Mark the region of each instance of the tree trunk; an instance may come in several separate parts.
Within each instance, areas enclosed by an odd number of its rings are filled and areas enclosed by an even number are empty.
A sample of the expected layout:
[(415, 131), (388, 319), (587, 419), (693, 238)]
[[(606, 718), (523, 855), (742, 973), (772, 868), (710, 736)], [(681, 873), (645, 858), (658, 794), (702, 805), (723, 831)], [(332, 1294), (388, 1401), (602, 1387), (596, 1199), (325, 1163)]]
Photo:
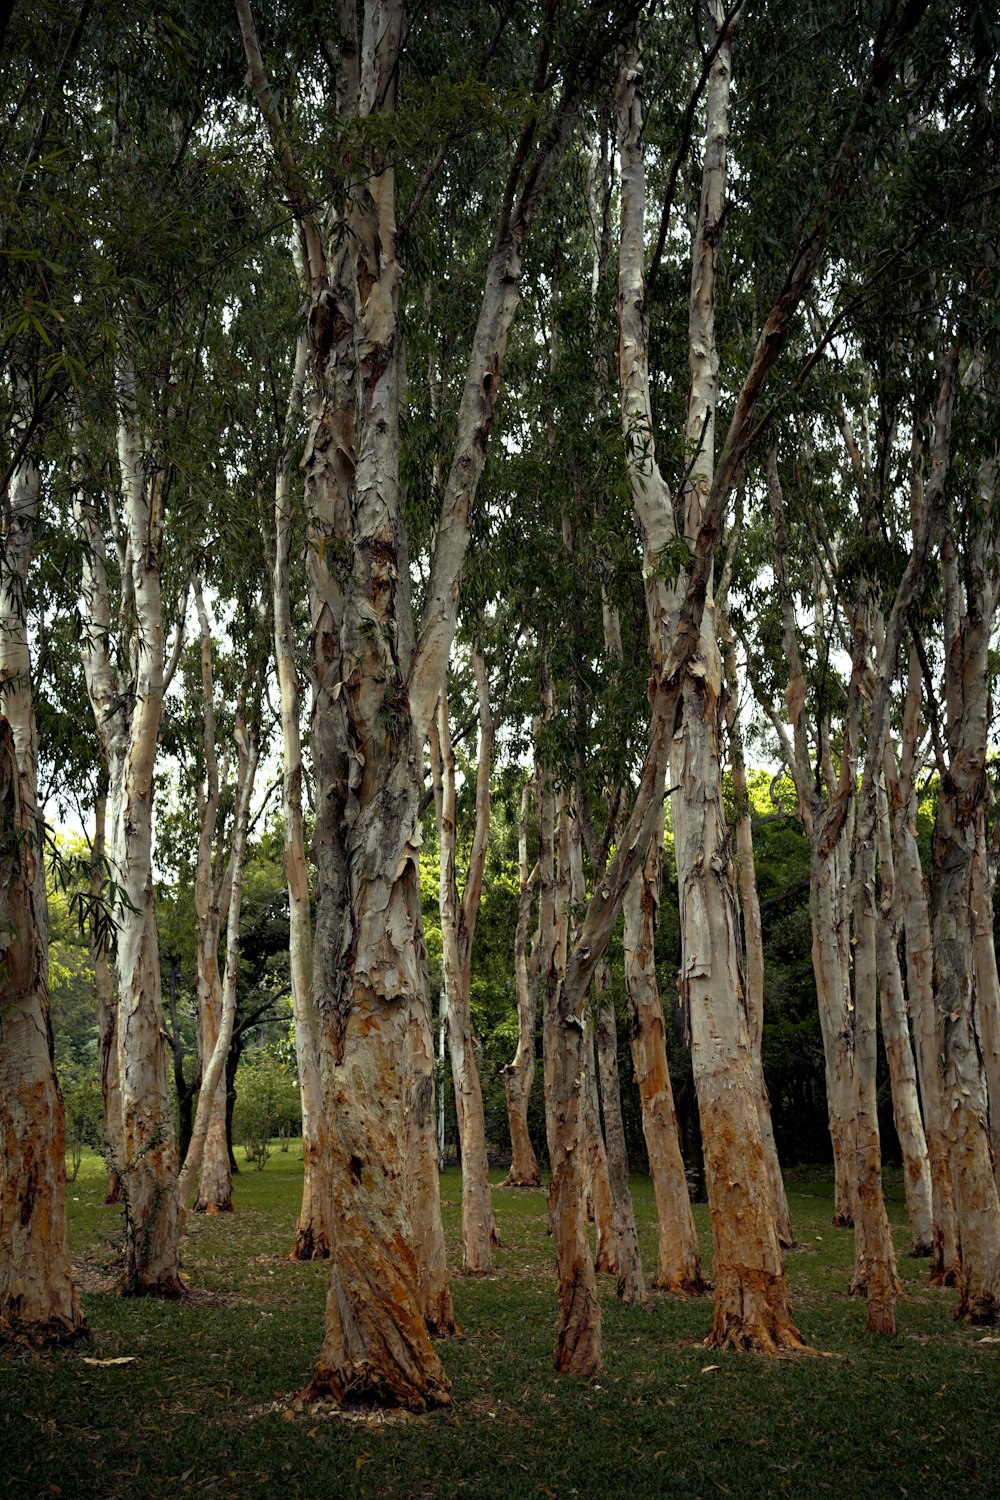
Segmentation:
[(162, 714), (165, 654), (160, 584), (163, 532), (163, 471), (146, 474), (135, 409), (134, 374), (125, 366), (118, 372), (119, 458), (122, 481), (123, 535), (119, 542), (123, 569), (123, 616), (135, 621), (129, 645), (133, 670), (127, 683), (120, 678), (110, 656), (110, 619), (102, 526), (83, 492), (77, 493), (76, 512), (86, 539), (81, 606), (84, 621), (83, 652), (89, 694), (109, 773), (109, 863), (126, 899), (119, 909), (115, 970), (118, 993), (118, 1047), (124, 1151), (121, 1172), (125, 1209), (124, 1291), (173, 1297), (180, 1294), (176, 1147), (167, 1079), (152, 866), (152, 823), (155, 755)]
[(997, 601), (997, 549), (987, 521), (995, 478), (995, 461), (982, 466), (976, 513), (965, 517), (966, 543), (964, 603), (950, 523), (942, 547), (942, 573), (945, 590), (945, 671), (948, 761), (941, 776), (932, 848), (932, 919), (938, 1051), (942, 1059), (945, 1118), (961, 1251), (960, 1316), (974, 1323), (994, 1323), (1000, 1313), (1000, 1207), (989, 1133), (987, 1088), (976, 1025), (977, 969), (975, 959), (974, 910), (975, 867), (984, 814), (989, 682), (988, 651)]
[(622, 1120), (618, 1066), (617, 1032), (613, 1001), (607, 991), (610, 976), (606, 964), (602, 964), (595, 975), (594, 988), (598, 1012), (596, 1032), (597, 1050), (604, 1115), (607, 1158), (612, 1207), (618, 1299), (627, 1304), (642, 1304), (646, 1299), (646, 1287), (641, 1260), (629, 1182), (629, 1166)]
[[(982, 760), (956, 753), (940, 788), (933, 843), (932, 905), (934, 944), (934, 979), (937, 1008), (939, 1047), (943, 1057), (946, 1127), (961, 1250), (959, 1315), (973, 1323), (994, 1323), (1000, 1313), (1000, 1211), (989, 1132), (986, 1086), (974, 1020), (975, 972), (971, 906)], [(978, 688), (985, 693), (985, 672)]]
[(49, 1003), (44, 869), (37, 797), (37, 739), (27, 627), (27, 581), (40, 493), (40, 476), (33, 461), (20, 464), (3, 499), (0, 531), (3, 565), (0, 587), (0, 680), (3, 686), (3, 714), (0, 718), (0, 1143), (0, 1332), (40, 1339), (71, 1339), (87, 1332), (70, 1264), (66, 1222), (66, 1179), (63, 1104), (55, 1073)]
[[(938, 1285), (957, 1285), (960, 1274), (958, 1235), (938, 1052), (937, 1028), (933, 982), (933, 952), (928, 887), (922, 870), (916, 834), (917, 794), (915, 768), (916, 735), (921, 693), (921, 671), (915, 650), (911, 649), (909, 679), (904, 716), (902, 778), (891, 773), (889, 792), (893, 813), (893, 841), (906, 953), (906, 989), (913, 1025), (916, 1057), (931, 1178), (932, 1214), (931, 1283)], [(895, 760), (889, 755), (889, 772), (895, 773)]]
[(974, 955), (976, 970), (976, 1022), (982, 1051), (988, 1101), (990, 1138), (996, 1177), (1000, 1188), (1000, 978), (998, 974), (993, 920), (994, 908), (993, 894), (995, 881), (987, 848), (985, 809), (979, 825), (972, 875), (972, 912)]
[(823, 1042), (829, 1127), (834, 1159), (834, 1226), (849, 1228), (855, 1224), (855, 1181), (854, 1056), (850, 1019), (853, 1006), (850, 989), (850, 822), (847, 814), (836, 798), (830, 808), (820, 811), (813, 826), (810, 853), (810, 913), (812, 937), (812, 958)]
[(876, 918), (876, 954), (883, 1039), (889, 1064), (895, 1126), (903, 1157), (905, 1197), (911, 1234), (911, 1257), (930, 1257), (933, 1251), (933, 1221), (931, 1176), (927, 1145), (919, 1104), (916, 1075), (899, 960), (900, 903), (896, 887), (887, 794), (881, 783), (878, 789), (878, 850), (881, 892)]
[(443, 981), (447, 1011), (447, 1025), (462, 1162), (462, 1229), (463, 1269), (472, 1274), (490, 1274), (493, 1269), (493, 1248), (499, 1241), (491, 1197), (483, 1104), (471, 1015), (471, 949), (482, 886), (490, 816), (489, 782), (494, 734), (481, 651), (477, 641), (474, 656), (479, 692), (480, 729), (476, 786), (475, 833), (464, 892), (459, 899), (456, 865), (456, 798), (455, 759), (451, 741), (447, 693), (439, 698), (436, 731), (430, 735), (438, 816), (440, 851), (439, 901), (443, 944)]
[(290, 1258), (301, 1261), (329, 1258), (332, 1234), (330, 1221), (327, 1136), (319, 1058), (318, 1020), (312, 990), (312, 923), (302, 808), (303, 776), (300, 727), (301, 691), (295, 665), (296, 649), (292, 626), (289, 582), (293, 531), (291, 484), (294, 436), (303, 394), (308, 347), (304, 334), (297, 342), (283, 446), (275, 476), (275, 543), (272, 590), (276, 676), (278, 681), (282, 738), (283, 858), (289, 898), (289, 961), (302, 1125), (303, 1195)]
[(121, 1097), (118, 1067), (117, 1000), (108, 954), (109, 948), (108, 935), (96, 918), (96, 904), (102, 896), (105, 868), (107, 777), (103, 764), (99, 770), (98, 792), (95, 802), (95, 832), (92, 846), (90, 895), (93, 903), (90, 925), (90, 949), (95, 979), (99, 1066), (103, 1111), (103, 1134), (108, 1173), (105, 1203), (114, 1205), (122, 1201), (120, 1166), (123, 1160)]
[(735, 655), (728, 623), (723, 613), (720, 619), (725, 645), (725, 668), (727, 697), (726, 716), (734, 799), (736, 806), (736, 855), (743, 920), (746, 1002), (762, 1146), (772, 1193), (779, 1242), (786, 1248), (794, 1246), (795, 1238), (772, 1125), (770, 1102), (763, 1071), (762, 1050), (764, 1011), (764, 958), (759, 899), (757, 892), (750, 806), (738, 713), (738, 684)]
[(202, 1177), (196, 1209), (206, 1199), (211, 1212), (213, 1203), (204, 1181), (208, 1148), (211, 1140), (217, 1157), (212, 1164), (216, 1177), (210, 1188), (219, 1189), (220, 1167), (229, 1186), (229, 1207), (231, 1211), (231, 1184), (225, 1126), (225, 1071), (231, 1043), (236, 1009), (240, 942), (239, 932), (250, 809), (259, 755), (259, 701), (255, 706), (256, 720), (249, 733), (238, 715), (235, 731), (240, 761), (237, 776), (232, 841), (227, 882), (229, 888), (227, 923), (226, 969), (217, 1028), (211, 1052), (204, 1056), (201, 1089), (190, 1143), (179, 1178), (178, 1189), (182, 1231), (186, 1206), (193, 1184), (201, 1166)]
[[(7, 718), (0, 718), (0, 821), (4, 845), (0, 861), (0, 958), (3, 978), (0, 993), (0, 1181), (0, 1332), (45, 1340), (73, 1339), (87, 1331), (71, 1269), (66, 1226), (66, 1181), (63, 1103), (55, 1077), (44, 951), (35, 910), (35, 878), (39, 854), (33, 810), (22, 801), (14, 740)], [(16, 692), (29, 692), (28, 683), (22, 679)]]
[(658, 1263), (652, 1287), (670, 1293), (700, 1295), (710, 1288), (701, 1271), (697, 1236), (682, 1155), (666, 1050), (664, 1018), (656, 976), (654, 948), (662, 864), (662, 813), (645, 862), (629, 887), (624, 900), (624, 951), (626, 990), (630, 1016), (630, 1047), (640, 1096), (643, 1129), (658, 1215)]
[[(197, 1172), (188, 1175), (187, 1162), (200, 1160), (201, 1171), (194, 1208), (198, 1212), (232, 1212), (232, 1186), (226, 1136), (224, 1091), (215, 1089), (205, 1095), (205, 1080), (223, 1025), (223, 991), (218, 952), (220, 935), (231, 896), (231, 877), (224, 873), (221, 831), (218, 826), (221, 790), (217, 759), (211, 627), (200, 582), (196, 578), (194, 593), (199, 622), (203, 709), (203, 744), (206, 770), (205, 793), (196, 865), (194, 891), (197, 931), (198, 1043), (202, 1088), (197, 1114), (203, 1116), (205, 1101), (209, 1101), (204, 1137), (197, 1145), (192, 1159), (193, 1138), (189, 1138), (183, 1152), (182, 1187), (190, 1186)], [(188, 1202), (182, 1190), (180, 1197), (181, 1216)]]
[(533, 889), (539, 874), (538, 862), (529, 872), (527, 860), (527, 822), (532, 782), (526, 781), (522, 790), (518, 835), (520, 892), (514, 948), (515, 987), (518, 1023), (518, 1042), (513, 1060), (503, 1071), (512, 1149), (511, 1167), (503, 1186), (533, 1188), (540, 1188), (540, 1174), (528, 1128), (529, 1107), (535, 1069), (535, 1034), (538, 988), (538, 944), (529, 958), (528, 943)]

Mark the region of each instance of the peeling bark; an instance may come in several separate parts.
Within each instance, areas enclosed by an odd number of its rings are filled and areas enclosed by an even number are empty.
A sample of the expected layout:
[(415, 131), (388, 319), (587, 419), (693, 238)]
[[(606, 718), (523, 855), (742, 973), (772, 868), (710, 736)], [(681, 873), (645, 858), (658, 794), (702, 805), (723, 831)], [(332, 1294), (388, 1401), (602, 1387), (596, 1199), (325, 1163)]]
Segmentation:
[(981, 465), (976, 510), (965, 517), (967, 531), (963, 589), (952, 539), (953, 520), (949, 515), (942, 551), (945, 598), (945, 663), (947, 762), (942, 770), (932, 848), (932, 924), (934, 944), (934, 980), (947, 1135), (961, 1249), (960, 1316), (973, 1323), (994, 1323), (1000, 1314), (1000, 1208), (989, 1134), (987, 1086), (975, 1019), (977, 979), (973, 917), (976, 854), (985, 810), (989, 641), (998, 604), (997, 545), (988, 520), (996, 478), (995, 458)]
[(40, 494), (40, 476), (33, 462), (26, 460), (16, 469), (8, 491), (1, 496), (0, 539), (4, 561), (0, 592), (0, 670), (4, 713), (0, 720), (0, 1333), (45, 1341), (71, 1339), (87, 1333), (70, 1262), (66, 1222), (66, 1181), (63, 1103), (55, 1073), (49, 1004), (44, 870), (37, 803), (37, 740), (27, 628), (27, 579)]
[[(121, 1202), (122, 1192), (120, 1177), (115, 1165), (123, 1160), (122, 1123), (117, 1027), (117, 999), (105, 939), (92, 915), (90, 925), (90, 949), (95, 979), (99, 1066), (103, 1111), (103, 1131), (108, 1171), (108, 1181), (105, 1202), (112, 1205)], [(106, 830), (107, 775), (103, 764), (99, 771), (98, 793), (95, 802), (95, 830), (91, 853), (91, 900), (96, 903), (103, 891)]]
[[(682, 633), (671, 618), (676, 608), (660, 579), (656, 556), (674, 533), (672, 506), (653, 456), (642, 287), (643, 193), (641, 62), (634, 51), (624, 57), (618, 83), (619, 148), (622, 164), (621, 248), (619, 262), (619, 368), (626, 436), (636, 416), (645, 423), (647, 451), (631, 454), (633, 499), (643, 544), (651, 643), (656, 664), (683, 635), (687, 640), (680, 721), (671, 746), (672, 807), (680, 893), (682, 940), (681, 986), (688, 1016), (704, 1146), (714, 1245), (715, 1317), (708, 1343), (774, 1350), (803, 1347), (792, 1319), (761, 1143), (749, 1039), (737, 950), (735, 881), (722, 802), (720, 743), (723, 710), (721, 672), (712, 608), (694, 609)], [(685, 524), (694, 559), (685, 602), (689, 607), (696, 566), (703, 570), (706, 598), (710, 597), (715, 508), (731, 487), (730, 465), (745, 399), (752, 403), (757, 391), (745, 385), (726, 440), (720, 476), (713, 469), (717, 366), (714, 327), (715, 263), (724, 205), (732, 31), (719, 44), (708, 85), (702, 194), (693, 249), (689, 325), (690, 384), (687, 436), (695, 452), (683, 501)], [(721, 11), (714, 9), (714, 23), (722, 25)]]
[(282, 766), (283, 858), (289, 898), (289, 962), (302, 1125), (303, 1193), (290, 1259), (304, 1261), (329, 1258), (331, 1241), (327, 1132), (321, 1080), (317, 1013), (313, 997), (312, 966), (312, 922), (302, 807), (303, 775), (300, 726), (301, 690), (295, 664), (297, 652), (292, 625), (289, 581), (293, 528), (291, 481), (294, 434), (303, 395), (308, 347), (304, 334), (297, 343), (283, 445), (275, 476), (275, 533), (272, 593), (275, 663), (279, 691), (282, 740)]
[(78, 471), (74, 510), (86, 542), (81, 593), (82, 649), (89, 696), (109, 774), (109, 864), (129, 903), (119, 911), (115, 966), (123, 1158), (114, 1165), (121, 1179), (125, 1208), (124, 1291), (173, 1297), (180, 1294), (176, 1143), (167, 1080), (152, 867), (152, 825), (155, 755), (162, 714), (166, 661), (160, 579), (163, 538), (164, 472), (147, 472), (136, 410), (134, 372), (123, 363), (117, 377), (119, 463), (122, 486), (122, 521), (118, 544), (122, 576), (122, 612), (131, 671), (126, 681), (110, 657), (111, 618), (103, 527)]
[[(197, 1112), (202, 1116), (206, 1077), (223, 1023), (223, 988), (218, 956), (219, 936), (226, 922), (232, 887), (232, 872), (225, 867), (219, 816), (222, 789), (217, 758), (211, 627), (199, 579), (195, 579), (194, 594), (200, 629), (205, 790), (195, 874), (194, 892), (197, 935), (198, 1041), (202, 1085)], [(195, 1150), (202, 1166), (194, 1210), (208, 1213), (232, 1212), (232, 1184), (226, 1134), (224, 1091), (212, 1090), (202, 1138)], [(188, 1201), (184, 1189), (193, 1181), (198, 1169), (188, 1172), (188, 1163), (193, 1161), (190, 1138), (185, 1149), (179, 1196), (182, 1219)]]

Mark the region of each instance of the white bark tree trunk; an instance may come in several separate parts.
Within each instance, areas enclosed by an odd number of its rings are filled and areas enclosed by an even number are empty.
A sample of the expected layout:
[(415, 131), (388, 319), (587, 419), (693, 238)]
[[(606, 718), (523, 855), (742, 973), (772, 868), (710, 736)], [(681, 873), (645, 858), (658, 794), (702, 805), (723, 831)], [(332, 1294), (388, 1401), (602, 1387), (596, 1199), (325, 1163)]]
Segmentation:
[(881, 782), (878, 789), (878, 849), (880, 896), (876, 919), (876, 958), (883, 1039), (890, 1070), (894, 1122), (903, 1157), (905, 1198), (911, 1234), (911, 1257), (931, 1257), (933, 1242), (933, 1218), (931, 1176), (928, 1149), (920, 1108), (914, 1057), (911, 1043), (898, 948), (901, 926), (901, 904), (896, 884), (887, 793)]
[(312, 966), (312, 921), (302, 806), (303, 774), (300, 731), (301, 691), (295, 664), (297, 652), (292, 626), (290, 584), (293, 526), (291, 483), (294, 435), (304, 389), (308, 344), (303, 334), (297, 342), (284, 442), (275, 477), (275, 548), (272, 575), (272, 599), (276, 674), (278, 682), (282, 739), (283, 858), (289, 898), (289, 964), (302, 1121), (303, 1195), (290, 1258), (302, 1261), (328, 1258), (332, 1240), (327, 1132), (320, 1068), (318, 1020), (313, 995)]
[[(205, 1080), (223, 1023), (223, 990), (218, 949), (231, 895), (231, 874), (226, 871), (219, 819), (221, 788), (216, 746), (216, 728), (212, 652), (213, 636), (200, 582), (195, 580), (194, 595), (200, 630), (205, 788), (194, 888), (197, 936), (198, 1040), (202, 1087), (198, 1110), (202, 1114)], [(195, 1211), (215, 1213), (232, 1211), (232, 1183), (226, 1131), (225, 1093), (215, 1090), (206, 1097), (212, 1101), (206, 1118), (205, 1137), (197, 1149), (197, 1161), (201, 1168)], [(187, 1172), (187, 1162), (192, 1161), (192, 1140), (182, 1172), (179, 1193), (182, 1218), (187, 1205), (185, 1190), (195, 1178)]]
[(997, 546), (988, 522), (996, 480), (995, 458), (982, 465), (975, 512), (965, 517), (964, 598), (949, 522), (942, 549), (945, 596), (945, 673), (948, 759), (940, 784), (932, 850), (932, 916), (934, 947), (934, 979), (946, 1122), (961, 1251), (959, 1315), (973, 1323), (994, 1323), (1000, 1313), (1000, 1206), (990, 1141), (987, 1088), (975, 1017), (978, 975), (975, 959), (974, 912), (975, 863), (984, 812), (989, 643), (998, 601)]
[(479, 704), (479, 734), (474, 835), (464, 890), (459, 897), (456, 863), (457, 808), (455, 759), (451, 739), (447, 693), (442, 693), (438, 706), (436, 727), (430, 737), (439, 830), (440, 856), (439, 902), (443, 944), (443, 976), (448, 1034), (462, 1161), (462, 1233), (463, 1267), (469, 1274), (486, 1275), (493, 1271), (493, 1248), (499, 1241), (491, 1197), (484, 1113), (471, 1011), (471, 954), (484, 874), (490, 819), (490, 778), (494, 729), (482, 652), (477, 641), (473, 655)]
[(720, 620), (725, 642), (726, 717), (734, 798), (736, 805), (736, 847), (738, 879), (743, 921), (746, 1005), (762, 1145), (771, 1189), (778, 1235), (781, 1246), (788, 1249), (796, 1243), (773, 1130), (770, 1103), (763, 1070), (762, 1051), (764, 1012), (764, 959), (760, 907), (756, 882), (751, 815), (738, 713), (738, 684), (735, 655), (728, 623), (723, 615)]
[(176, 1146), (167, 1079), (152, 869), (152, 824), (155, 760), (164, 693), (165, 649), (160, 583), (163, 535), (163, 473), (146, 473), (136, 411), (134, 375), (126, 365), (118, 374), (118, 444), (122, 486), (122, 535), (118, 541), (122, 566), (123, 621), (134, 620), (124, 645), (132, 667), (127, 681), (113, 666), (110, 651), (111, 622), (102, 525), (84, 489), (76, 491), (76, 514), (86, 541), (81, 596), (84, 668), (95, 721), (109, 769), (109, 864), (128, 901), (119, 912), (115, 972), (118, 994), (118, 1050), (122, 1116), (123, 1160), (118, 1165), (125, 1205), (125, 1291), (170, 1296), (180, 1294)]
[(917, 652), (911, 648), (907, 691), (904, 710), (901, 758), (898, 770), (891, 752), (887, 757), (887, 773), (893, 817), (893, 841), (906, 953), (906, 989), (912, 1023), (931, 1178), (933, 1220), (930, 1280), (936, 1285), (957, 1285), (960, 1272), (958, 1231), (951, 1174), (938, 1046), (933, 977), (933, 949), (928, 888), (921, 864), (917, 838), (917, 752), (922, 675)]
[(90, 949), (95, 979), (99, 1066), (103, 1111), (103, 1132), (108, 1170), (108, 1180), (105, 1203), (121, 1203), (122, 1189), (117, 1163), (123, 1161), (122, 1121), (117, 1028), (117, 998), (110, 964), (107, 933), (96, 919), (96, 905), (101, 900), (104, 883), (106, 852), (106, 813), (107, 791), (106, 773), (102, 764), (99, 774), (98, 792), (95, 801), (95, 832), (92, 846), (90, 896), (94, 906), (90, 921)]

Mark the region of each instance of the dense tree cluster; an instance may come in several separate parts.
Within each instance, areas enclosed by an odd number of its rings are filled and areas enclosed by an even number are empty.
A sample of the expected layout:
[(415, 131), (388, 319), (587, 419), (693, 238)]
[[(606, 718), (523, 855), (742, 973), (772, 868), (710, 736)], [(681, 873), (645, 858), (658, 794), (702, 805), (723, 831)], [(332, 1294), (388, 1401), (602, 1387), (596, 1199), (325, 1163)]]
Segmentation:
[[(991, 809), (1000, 371), (996, 16), (971, 0), (488, 3), (407, 9), (402, 0), (21, 1), (1, 11), (0, 229), (2, 988), (0, 1011), (0, 1331), (68, 1337), (85, 1331), (65, 1241), (64, 1103), (53, 1065), (49, 969), (75, 906), (81, 925), (76, 989), (95, 998), (62, 1086), (99, 1127), (125, 1222), (123, 1290), (179, 1296), (185, 1212), (232, 1210), (232, 1079), (246, 1040), (282, 1007), (291, 1020), (306, 1177), (292, 1255), (330, 1260), (329, 1295), (313, 1391), (339, 1403), (448, 1404), (439, 1340), (455, 1331), (437, 1189), (440, 1075), (432, 997), (439, 993), (463, 1173), (462, 1268), (488, 1274), (503, 1225), (487, 1176), (502, 1074), (512, 1188), (538, 1188), (545, 1160), (559, 1296), (557, 1368), (591, 1374), (602, 1360), (597, 1271), (614, 1271), (622, 1301), (647, 1298), (627, 1177), (641, 1135), (660, 1218), (654, 1289), (715, 1298), (710, 1343), (767, 1352), (801, 1349), (782, 1259), (795, 1240), (778, 1161), (809, 1111), (825, 1110), (836, 1176), (836, 1222), (855, 1229), (853, 1291), (866, 1295), (870, 1331), (894, 1332), (898, 1284), (882, 1189), (879, 1078), (888, 1078), (914, 1245), (969, 1319), (995, 1322), (1000, 1308), (1000, 994), (992, 921), (1000, 826)], [(291, 1052), (249, 1077), (242, 1127), (264, 1153)], [(689, 1209), (694, 1103), (714, 1245), (709, 1287)], [(69, 809), (88, 830), (87, 853), (71, 855), (44, 835), (44, 807)], [(492, 1086), (484, 1093), (478, 1030), (491, 1007)]]

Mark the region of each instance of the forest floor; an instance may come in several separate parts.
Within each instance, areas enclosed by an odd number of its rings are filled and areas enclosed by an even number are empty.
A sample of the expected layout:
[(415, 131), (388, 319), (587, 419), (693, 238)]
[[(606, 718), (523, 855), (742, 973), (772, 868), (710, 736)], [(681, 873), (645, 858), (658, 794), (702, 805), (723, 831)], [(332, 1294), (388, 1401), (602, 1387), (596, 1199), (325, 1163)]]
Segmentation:
[[(494, 1278), (475, 1280), (454, 1275), (452, 1295), (465, 1335), (440, 1347), (454, 1390), (454, 1410), (421, 1418), (390, 1413), (348, 1419), (298, 1399), (319, 1348), (325, 1280), (323, 1265), (296, 1265), (287, 1258), (302, 1179), (297, 1145), (274, 1152), (262, 1174), (247, 1167), (237, 1179), (234, 1215), (191, 1219), (183, 1260), (191, 1297), (177, 1303), (121, 1299), (111, 1290), (120, 1211), (103, 1206), (103, 1164), (87, 1156), (70, 1191), (70, 1234), (93, 1338), (73, 1348), (42, 1353), (11, 1345), (0, 1350), (0, 1492), (5, 1497), (193, 1496), (290, 1500), (443, 1500), (447, 1497), (686, 1497), (850, 1494), (861, 1497), (1000, 1495), (1000, 1330), (971, 1329), (953, 1321), (955, 1294), (927, 1286), (927, 1262), (908, 1259), (901, 1189), (889, 1193), (904, 1293), (894, 1339), (866, 1336), (864, 1303), (846, 1296), (853, 1237), (830, 1227), (832, 1191), (825, 1179), (791, 1181), (789, 1197), (800, 1246), (786, 1257), (796, 1316), (807, 1342), (833, 1357), (780, 1359), (707, 1351), (700, 1342), (711, 1324), (711, 1301), (652, 1298), (646, 1309), (617, 1306), (612, 1278), (602, 1278), (605, 1364), (598, 1379), (561, 1378), (551, 1370), (555, 1325), (554, 1268), (542, 1194), (495, 1188), (494, 1201), (503, 1241)], [(650, 1182), (639, 1176), (632, 1181), (647, 1271), (655, 1266), (655, 1221)], [(441, 1179), (451, 1263), (458, 1265), (460, 1175), (452, 1170)], [(704, 1256), (710, 1258), (707, 1209), (695, 1205)]]

